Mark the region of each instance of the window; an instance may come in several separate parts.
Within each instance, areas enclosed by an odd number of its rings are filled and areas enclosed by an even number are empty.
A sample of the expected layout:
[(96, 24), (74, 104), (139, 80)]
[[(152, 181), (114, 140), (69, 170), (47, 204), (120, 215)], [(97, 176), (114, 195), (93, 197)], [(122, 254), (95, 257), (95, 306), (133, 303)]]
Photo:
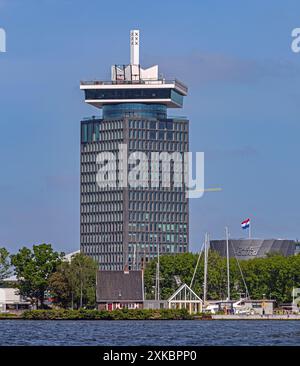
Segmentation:
[(165, 129), (166, 127), (166, 123), (162, 121), (160, 121), (159, 124), (159, 129)]
[(156, 138), (156, 132), (154, 131), (150, 131), (149, 134), (149, 139), (151, 139), (155, 140)]
[(169, 132), (169, 130), (166, 134), (167, 141), (168, 140), (173, 140), (173, 132)]
[(150, 124), (150, 129), (156, 129), (156, 122), (155, 121), (151, 121)]
[(87, 141), (87, 124), (82, 124), (81, 133), (81, 138), (83, 143), (86, 143)]
[(172, 130), (173, 128), (173, 122), (171, 121), (167, 121), (166, 123), (166, 127), (168, 130)]
[(159, 139), (162, 140), (164, 139), (164, 132), (163, 131), (159, 131)]

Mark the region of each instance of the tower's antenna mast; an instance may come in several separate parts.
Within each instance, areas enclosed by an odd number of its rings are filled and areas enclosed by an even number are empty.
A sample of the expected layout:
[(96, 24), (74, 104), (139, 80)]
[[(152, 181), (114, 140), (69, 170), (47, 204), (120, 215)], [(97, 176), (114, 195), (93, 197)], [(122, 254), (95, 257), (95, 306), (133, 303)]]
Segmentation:
[(139, 30), (131, 30), (130, 33), (130, 64), (133, 65), (139, 65)]

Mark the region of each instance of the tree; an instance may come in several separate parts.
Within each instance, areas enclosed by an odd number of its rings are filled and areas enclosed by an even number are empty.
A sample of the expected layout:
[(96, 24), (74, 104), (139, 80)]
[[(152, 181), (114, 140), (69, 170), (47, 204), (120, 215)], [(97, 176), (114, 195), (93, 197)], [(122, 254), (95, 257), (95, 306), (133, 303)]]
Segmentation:
[(94, 306), (95, 304), (96, 273), (98, 266), (96, 262), (92, 258), (85, 255), (80, 252), (72, 257), (71, 263), (70, 265), (71, 269), (70, 278), (70, 282), (72, 286), (72, 291), (77, 301), (77, 305), (80, 309), (84, 306)]
[(1, 283), (3, 279), (8, 277), (9, 276), (11, 272), (10, 267), (10, 261), (9, 252), (3, 247), (4, 248), (0, 248), (0, 283)]
[[(239, 261), (239, 265), (235, 258), (230, 258), (230, 295), (231, 299), (239, 299), (240, 293), (246, 293), (245, 288), (244, 279), (250, 295), (252, 299), (271, 298), (279, 302), (290, 302), (292, 299), (292, 291), (293, 287), (300, 287), (300, 255), (285, 257), (277, 253), (273, 253), (264, 258), (257, 258)], [(185, 253), (174, 255), (164, 255), (160, 257), (161, 298), (166, 299), (176, 290), (177, 286), (174, 276), (179, 276), (181, 280), (189, 285), (196, 265), (198, 254)], [(226, 258), (221, 257), (217, 252), (210, 250), (208, 257), (207, 298), (213, 300), (222, 299), (226, 299), (227, 295), (227, 291)], [(145, 276), (146, 298), (153, 298), (153, 288), (155, 281), (156, 258), (148, 263), (145, 272)], [(202, 255), (193, 283), (193, 289), (201, 298), (203, 295), (204, 260)]]
[(63, 254), (53, 251), (51, 244), (42, 244), (38, 245), (34, 245), (32, 250), (25, 247), (21, 248), (17, 254), (11, 256), (11, 262), (15, 269), (18, 280), (18, 284), (17, 286), (21, 295), (30, 298), (33, 304), (34, 303), (42, 308), (44, 307), (44, 303), (45, 293), (48, 289), (49, 285), (49, 279), (51, 275), (62, 260)]
[(51, 275), (50, 280), (50, 290), (55, 302), (59, 305), (66, 308), (71, 306), (72, 310), (76, 305), (76, 308), (89, 307), (95, 307), (95, 295), (96, 279), (97, 263), (92, 258), (80, 253), (75, 255), (71, 258), (71, 262), (64, 262), (59, 265), (56, 272)]
[(63, 262), (57, 266), (57, 270), (53, 273), (51, 275), (49, 279), (49, 290), (53, 298), (53, 302), (60, 306), (67, 309), (72, 301), (71, 291), (72, 289), (68, 278), (69, 276), (70, 266), (69, 262)]

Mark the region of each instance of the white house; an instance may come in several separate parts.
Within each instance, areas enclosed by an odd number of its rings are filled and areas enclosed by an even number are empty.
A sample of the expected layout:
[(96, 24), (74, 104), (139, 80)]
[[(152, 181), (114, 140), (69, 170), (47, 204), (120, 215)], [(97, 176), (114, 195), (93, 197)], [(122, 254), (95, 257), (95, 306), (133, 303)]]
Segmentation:
[(14, 288), (0, 288), (0, 312), (13, 312), (15, 311), (28, 309), (30, 306), (30, 302), (28, 301), (18, 294), (18, 290)]

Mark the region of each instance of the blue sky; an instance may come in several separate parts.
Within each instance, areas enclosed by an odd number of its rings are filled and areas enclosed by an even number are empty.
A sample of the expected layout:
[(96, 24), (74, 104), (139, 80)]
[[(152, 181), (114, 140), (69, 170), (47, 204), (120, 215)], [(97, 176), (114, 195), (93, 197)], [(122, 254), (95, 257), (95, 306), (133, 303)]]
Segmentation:
[(254, 237), (286, 237), (294, 239), (300, 237), (299, 150), (300, 54), (291, 53), (291, 30), (300, 26), (300, 5), (299, 1), (183, 1), (121, 1), (15, 0), (0, 0), (0, 26), (7, 32), (7, 53), (0, 53), (0, 120), (1, 132), (0, 157), (0, 246), (5, 246), (14, 253), (20, 246), (44, 242), (51, 242), (55, 248), (66, 252), (79, 249), (79, 125), (82, 117), (100, 113), (96, 109), (84, 104), (78, 81), (91, 78), (109, 79), (110, 64), (129, 62), (129, 30), (138, 27), (141, 31), (141, 64), (145, 67), (158, 63), (165, 76), (175, 77), (189, 85), (189, 95), (186, 99), (184, 109), (175, 113), (188, 116), (190, 120), (190, 141), (191, 151), (205, 151), (205, 187), (222, 187), (222, 192), (206, 193), (203, 198), (191, 201), (190, 221), (191, 249), (197, 251), (207, 230), (213, 238), (222, 238), (225, 225), (229, 225), (232, 237), (244, 236), (239, 223), (249, 216), (252, 220)]

